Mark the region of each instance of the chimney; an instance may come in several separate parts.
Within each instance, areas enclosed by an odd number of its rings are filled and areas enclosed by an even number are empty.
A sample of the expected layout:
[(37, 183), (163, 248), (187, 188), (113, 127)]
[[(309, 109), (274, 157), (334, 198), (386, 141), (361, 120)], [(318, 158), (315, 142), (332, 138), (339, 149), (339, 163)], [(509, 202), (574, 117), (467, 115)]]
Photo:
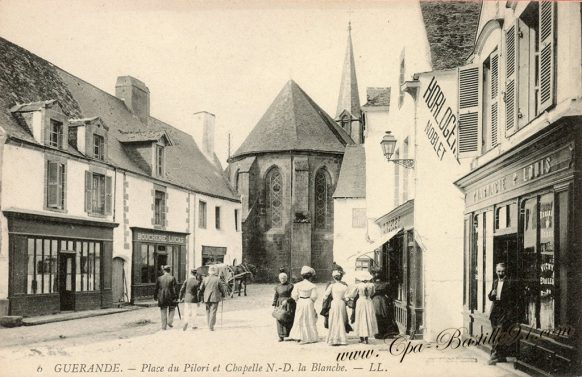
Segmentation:
[(147, 124), (150, 113), (150, 93), (145, 83), (131, 76), (121, 76), (117, 78), (116, 87), (116, 97), (123, 100), (130, 111), (136, 115), (143, 123)]
[(194, 113), (194, 128), (193, 135), (196, 142), (204, 154), (210, 162), (214, 163), (215, 147), (214, 149), (215, 129), (215, 115), (206, 111), (202, 111), (200, 112)]

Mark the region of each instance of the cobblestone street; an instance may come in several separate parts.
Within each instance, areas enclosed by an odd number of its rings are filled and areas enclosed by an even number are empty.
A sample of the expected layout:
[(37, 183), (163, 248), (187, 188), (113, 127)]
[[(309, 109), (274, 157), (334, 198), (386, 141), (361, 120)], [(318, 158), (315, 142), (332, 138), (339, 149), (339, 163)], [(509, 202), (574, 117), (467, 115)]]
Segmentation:
[[(249, 296), (225, 300), (222, 323), (219, 315), (216, 331), (210, 333), (204, 323), (204, 312), (200, 310), (198, 318), (199, 329), (182, 331), (182, 321), (176, 320), (173, 330), (159, 331), (160, 322), (158, 308), (147, 308), (111, 315), (41, 325), (0, 330), (0, 361), (3, 376), (47, 376), (71, 374), (90, 375), (99, 367), (104, 371), (121, 371), (126, 375), (237, 375), (253, 376), (258, 375), (315, 375), (322, 376), (343, 374), (406, 376), (522, 376), (507, 363), (492, 367), (487, 365), (485, 352), (473, 349), (437, 351), (433, 348), (409, 355), (400, 363), (401, 355), (390, 354), (390, 343), (374, 340), (368, 345), (358, 344), (358, 340), (353, 334), (349, 339), (350, 345), (341, 347), (330, 347), (325, 342), (325, 330), (320, 319), (320, 343), (302, 346), (294, 342), (278, 343), (274, 322), (270, 315), (272, 286), (266, 285), (250, 285)], [(337, 361), (339, 354), (364, 351), (356, 360)], [(324, 287), (320, 286), (320, 296)]]

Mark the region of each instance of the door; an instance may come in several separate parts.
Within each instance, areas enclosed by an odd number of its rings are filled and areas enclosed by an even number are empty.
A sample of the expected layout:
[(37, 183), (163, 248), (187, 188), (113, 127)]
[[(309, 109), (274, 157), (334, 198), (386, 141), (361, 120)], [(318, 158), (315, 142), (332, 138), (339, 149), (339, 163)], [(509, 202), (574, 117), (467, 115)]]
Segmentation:
[(124, 261), (122, 258), (117, 257), (113, 258), (112, 271), (112, 298), (114, 304), (121, 302), (125, 302), (125, 286)]
[(59, 255), (58, 276), (60, 300), (60, 310), (63, 311), (74, 310), (75, 304), (75, 273), (76, 269), (75, 264), (75, 253), (60, 253)]

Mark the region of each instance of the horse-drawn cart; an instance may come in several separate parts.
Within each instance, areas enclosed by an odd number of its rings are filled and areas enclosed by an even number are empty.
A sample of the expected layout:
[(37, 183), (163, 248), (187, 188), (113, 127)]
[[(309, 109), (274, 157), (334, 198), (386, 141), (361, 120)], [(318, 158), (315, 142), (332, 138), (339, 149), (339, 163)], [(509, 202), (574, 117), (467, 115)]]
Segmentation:
[[(223, 263), (214, 264), (218, 271), (218, 276), (222, 281), (227, 289), (228, 296), (232, 298), (236, 292), (240, 296), (242, 291), (246, 297), (246, 294), (247, 279), (251, 279), (253, 277), (256, 270), (254, 266), (246, 263), (243, 263), (235, 266), (227, 265)], [(199, 276), (204, 277), (208, 275), (208, 265), (197, 268), (197, 273)], [(244, 291), (242, 290), (244, 285)]]

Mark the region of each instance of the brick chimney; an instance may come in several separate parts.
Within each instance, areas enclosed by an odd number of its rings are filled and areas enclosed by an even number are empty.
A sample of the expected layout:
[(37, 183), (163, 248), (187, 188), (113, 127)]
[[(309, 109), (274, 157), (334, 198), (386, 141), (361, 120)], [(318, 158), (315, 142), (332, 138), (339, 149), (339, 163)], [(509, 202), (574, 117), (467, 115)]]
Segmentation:
[(214, 158), (215, 150), (214, 146), (215, 134), (215, 115), (206, 111), (202, 111), (200, 112), (194, 113), (194, 124), (193, 135), (196, 142), (208, 160), (214, 163)]
[(117, 78), (116, 87), (116, 96), (124, 101), (126, 105), (143, 123), (147, 124), (150, 113), (150, 92), (145, 83), (131, 76), (121, 76)]

